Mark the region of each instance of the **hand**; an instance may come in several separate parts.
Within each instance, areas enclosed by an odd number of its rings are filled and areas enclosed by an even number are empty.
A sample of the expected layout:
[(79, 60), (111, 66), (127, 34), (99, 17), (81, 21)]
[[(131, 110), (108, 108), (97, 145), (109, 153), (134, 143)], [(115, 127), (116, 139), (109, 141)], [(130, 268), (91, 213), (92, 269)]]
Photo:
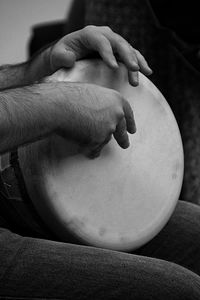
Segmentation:
[(51, 95), (51, 98), (55, 99), (55, 105), (51, 119), (56, 125), (56, 133), (68, 139), (72, 139), (78, 142), (80, 145), (89, 150), (88, 156), (93, 157), (99, 156), (101, 151), (105, 144), (107, 144), (113, 135), (119, 145), (120, 146), (125, 149), (129, 146), (129, 140), (127, 130), (130, 134), (136, 131), (133, 112), (128, 102), (116, 91), (91, 84), (57, 82), (57, 83), (46, 84), (48, 91), (52, 91), (55, 96)]
[(140, 71), (146, 75), (150, 75), (152, 71), (149, 67), (146, 61), (139, 51), (135, 49), (123, 38), (108, 27), (99, 27), (90, 25), (78, 31), (72, 33), (65, 36), (52, 46), (46, 51), (46, 58), (45, 60), (50, 67), (50, 72), (53, 73), (60, 68), (65, 67), (69, 68), (73, 66), (76, 60), (82, 59), (96, 52), (97, 52), (109, 67), (114, 68), (118, 68), (117, 60), (118, 60), (124, 63), (128, 70), (129, 82), (134, 86), (138, 86), (138, 71)]

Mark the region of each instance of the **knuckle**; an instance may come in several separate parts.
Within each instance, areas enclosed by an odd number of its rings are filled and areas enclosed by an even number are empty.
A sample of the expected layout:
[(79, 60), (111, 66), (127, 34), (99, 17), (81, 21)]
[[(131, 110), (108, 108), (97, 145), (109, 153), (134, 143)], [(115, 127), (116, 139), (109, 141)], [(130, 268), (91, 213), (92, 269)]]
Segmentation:
[(122, 37), (118, 35), (116, 39), (116, 41), (119, 47), (120, 47), (126, 51), (130, 53), (134, 50), (133, 49), (127, 41)]
[(124, 41), (121, 37), (117, 36), (116, 41), (119, 46), (124, 47), (125, 46), (125, 42)]
[(104, 55), (108, 55), (109, 56), (111, 52), (112, 54), (112, 49), (108, 40), (102, 35), (98, 37), (100, 43), (99, 47), (100, 46), (104, 54)]
[(141, 54), (138, 50), (133, 48), (132, 50), (138, 55), (142, 55)]
[(54, 46), (51, 51), (51, 60), (53, 61), (58, 59), (63, 53), (63, 48), (62, 44), (58, 44)]
[(118, 121), (122, 120), (125, 116), (125, 114), (122, 108), (121, 109), (117, 109), (116, 112), (117, 119)]
[(110, 129), (109, 127), (103, 132), (105, 133), (101, 133), (97, 139), (95, 140), (95, 144), (98, 146), (100, 146), (104, 144), (105, 142), (105, 140), (107, 140), (110, 134)]
[(120, 44), (124, 44), (125, 42), (124, 38), (120, 35), (116, 33), (115, 32), (115, 37), (116, 41)]
[(145, 61), (145, 59), (143, 55), (142, 56), (141, 52), (136, 49), (134, 49), (134, 52), (136, 56), (138, 59), (143, 59), (141, 60)]
[(98, 141), (99, 143), (103, 143), (105, 140), (106, 139), (113, 133), (114, 133), (116, 129), (117, 123), (116, 117), (110, 116), (104, 124), (103, 128), (102, 128), (101, 132), (98, 137)]
[(134, 48), (135, 49), (133, 49), (137, 56), (143, 57), (144, 59), (144, 57), (140, 51)]
[(118, 100), (121, 104), (122, 99), (122, 95), (116, 90), (112, 90), (113, 95), (114, 99), (115, 97), (117, 101)]
[(130, 107), (130, 105), (128, 101), (129, 100), (127, 100), (124, 98), (122, 98), (122, 101), (123, 107)]
[(113, 94), (114, 97), (119, 98), (120, 98), (120, 93), (116, 90), (112, 90)]
[(102, 26), (101, 28), (105, 31), (110, 33), (111, 31), (112, 33), (112, 29), (108, 26)]
[(117, 91), (113, 89), (110, 89), (108, 95), (110, 103), (114, 103), (116, 105), (121, 105), (121, 97), (122, 97), (120, 93)]
[(88, 25), (84, 27), (83, 30), (85, 33), (90, 33), (92, 31), (96, 30), (96, 26), (94, 25)]
[(121, 97), (118, 98), (118, 102), (117, 109), (119, 117), (121, 114), (123, 117), (124, 113), (124, 107), (123, 98)]
[(114, 103), (115, 107), (117, 111), (123, 111), (124, 104), (123, 106), (123, 100), (121, 96), (117, 94), (116, 96), (115, 94)]
[(101, 40), (101, 46), (104, 53), (104, 54), (109, 56), (112, 52), (112, 49), (110, 44), (108, 40), (103, 36), (102, 35), (100, 42)]
[(102, 50), (102, 55), (105, 57), (109, 58), (112, 54), (112, 50), (107, 47), (106, 48), (106, 44)]
[(109, 127), (109, 131), (108, 129), (109, 133), (110, 134), (111, 134), (115, 132), (116, 130), (116, 126), (115, 122), (112, 122)]
[(51, 59), (53, 59), (59, 54), (59, 50), (60, 51), (58, 46), (57, 45), (53, 47), (52, 47), (51, 51), (50, 55), (51, 53)]
[(133, 52), (134, 53), (133, 49), (131, 48), (128, 42), (124, 41), (122, 47), (123, 47), (126, 52), (127, 50), (127, 52), (130, 56)]

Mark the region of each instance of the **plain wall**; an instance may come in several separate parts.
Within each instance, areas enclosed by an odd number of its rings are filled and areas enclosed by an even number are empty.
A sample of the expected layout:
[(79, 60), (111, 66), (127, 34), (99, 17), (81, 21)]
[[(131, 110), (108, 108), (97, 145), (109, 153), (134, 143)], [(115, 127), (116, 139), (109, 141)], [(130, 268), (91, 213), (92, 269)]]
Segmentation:
[(71, 4), (73, 0), (6, 0), (0, 0), (0, 65), (5, 64), (9, 64), (21, 62), (27, 59), (27, 53), (26, 51), (28, 41), (31, 33), (31, 26), (42, 22), (51, 21), (61, 20), (67, 17), (69, 10)]

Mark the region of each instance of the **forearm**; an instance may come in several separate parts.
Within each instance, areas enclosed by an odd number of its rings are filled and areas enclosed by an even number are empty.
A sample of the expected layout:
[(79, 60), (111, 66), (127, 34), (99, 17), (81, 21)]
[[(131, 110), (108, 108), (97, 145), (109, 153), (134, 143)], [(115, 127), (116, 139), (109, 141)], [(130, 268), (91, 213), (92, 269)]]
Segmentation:
[(51, 69), (50, 59), (51, 45), (49, 45), (39, 51), (27, 62), (26, 73), (28, 77), (29, 83), (31, 84), (37, 81), (39, 81), (46, 76), (48, 76), (52, 74), (53, 72)]
[(55, 120), (53, 123), (53, 113), (55, 110), (55, 101), (49, 97), (44, 97), (40, 90), (44, 88), (44, 85), (34, 85), (29, 87), (18, 88), (1, 92), (0, 93), (0, 153), (8, 152), (14, 148), (39, 139), (44, 137), (54, 132), (56, 127)]
[(4, 65), (0, 67), (0, 91), (3, 90), (11, 88), (19, 87), (20, 86), (24, 86), (30, 83), (27, 76), (26, 75), (27, 63), (20, 63), (22, 64), (10, 65)]
[(42, 78), (51, 74), (52, 73), (49, 66), (48, 57), (48, 51), (50, 51), (50, 48), (47, 48), (34, 56), (33, 58), (26, 62), (20, 64), (12, 65), (4, 65), (0, 67), (0, 91), (7, 89), (13, 88), (20, 87), (33, 84), (34, 83)]

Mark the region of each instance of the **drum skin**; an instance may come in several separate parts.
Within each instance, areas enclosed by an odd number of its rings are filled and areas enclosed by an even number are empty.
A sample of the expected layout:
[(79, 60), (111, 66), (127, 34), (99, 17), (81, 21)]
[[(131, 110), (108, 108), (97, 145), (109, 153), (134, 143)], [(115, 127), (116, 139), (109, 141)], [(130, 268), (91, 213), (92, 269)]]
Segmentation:
[(83, 60), (76, 63), (75, 68), (66, 70), (60, 69), (45, 81), (64, 81), (90, 83), (99, 85), (117, 90), (128, 100), (133, 109), (137, 130), (135, 134), (129, 134), (130, 142), (130, 147), (125, 150), (119, 147), (114, 138), (103, 148), (100, 157), (93, 159), (88, 158), (78, 152), (78, 145), (55, 135), (21, 148), (19, 152), (20, 163), (29, 195), (36, 209), (49, 228), (55, 233), (60, 240), (67, 242), (70, 234), (79, 242), (88, 245), (122, 251), (131, 251), (143, 245), (149, 241), (164, 227), (174, 210), (181, 190), (183, 175), (183, 151), (180, 133), (174, 116), (167, 102), (157, 88), (143, 74), (139, 74), (139, 86), (133, 88), (128, 82), (127, 71), (122, 63), (118, 70), (113, 70), (108, 67), (100, 60)]

